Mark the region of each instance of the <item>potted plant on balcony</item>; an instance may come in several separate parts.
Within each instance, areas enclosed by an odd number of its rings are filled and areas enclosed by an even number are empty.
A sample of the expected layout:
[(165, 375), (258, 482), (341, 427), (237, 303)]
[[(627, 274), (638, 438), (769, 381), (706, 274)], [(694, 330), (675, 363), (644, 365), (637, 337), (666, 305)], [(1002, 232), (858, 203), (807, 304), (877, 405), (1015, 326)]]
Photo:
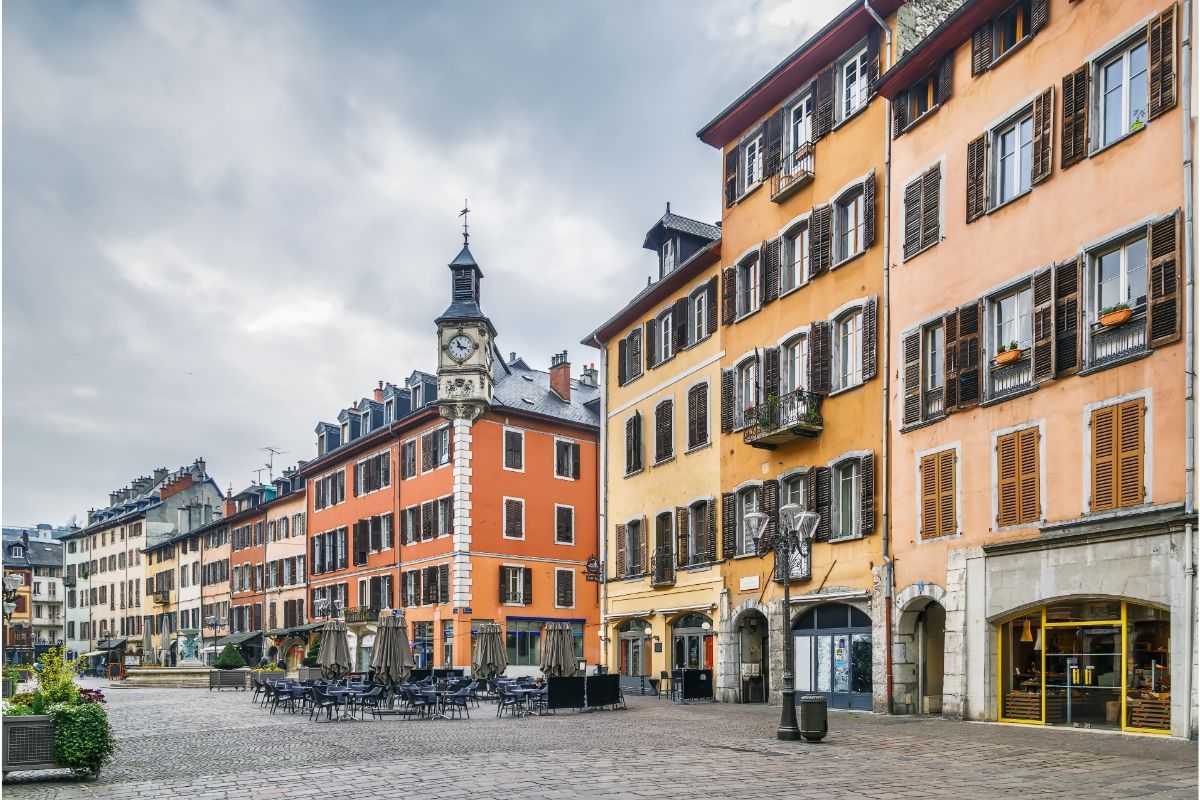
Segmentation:
[(1006, 365), (1015, 362), (1021, 357), (1022, 351), (1018, 346), (1017, 342), (1013, 341), (1007, 346), (1000, 344), (993, 362), (998, 366)]
[(1128, 321), (1132, 315), (1132, 311), (1127, 304), (1122, 303), (1104, 309), (1100, 312), (1099, 321), (1102, 326), (1108, 328), (1118, 326)]

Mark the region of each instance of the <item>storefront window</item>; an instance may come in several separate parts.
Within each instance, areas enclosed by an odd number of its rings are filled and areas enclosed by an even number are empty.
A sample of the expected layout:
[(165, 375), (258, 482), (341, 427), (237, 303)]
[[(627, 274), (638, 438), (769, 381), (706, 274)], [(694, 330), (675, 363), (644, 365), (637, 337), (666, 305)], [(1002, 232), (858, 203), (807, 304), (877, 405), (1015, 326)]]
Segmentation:
[(1121, 619), (1121, 602), (1110, 600), (1080, 600), (1055, 604), (1046, 608), (1046, 622), (1051, 623), (1103, 620), (1114, 621)]
[(1040, 611), (1035, 614), (1023, 617), (1006, 623), (1002, 626), (1001, 665), (1003, 706), (1001, 718), (1017, 720), (1041, 720), (1041, 681), (1042, 615)]
[(413, 622), (413, 655), (416, 669), (427, 669), (433, 666), (434, 631), (432, 622)]
[(1127, 609), (1126, 630), (1126, 728), (1168, 731), (1170, 726), (1170, 698), (1171, 684), (1169, 660), (1170, 628), (1169, 612), (1130, 604)]
[(537, 666), (540, 662), (540, 648), (542, 621), (524, 620), (510, 620), (506, 624), (506, 640), (508, 660), (511, 666)]

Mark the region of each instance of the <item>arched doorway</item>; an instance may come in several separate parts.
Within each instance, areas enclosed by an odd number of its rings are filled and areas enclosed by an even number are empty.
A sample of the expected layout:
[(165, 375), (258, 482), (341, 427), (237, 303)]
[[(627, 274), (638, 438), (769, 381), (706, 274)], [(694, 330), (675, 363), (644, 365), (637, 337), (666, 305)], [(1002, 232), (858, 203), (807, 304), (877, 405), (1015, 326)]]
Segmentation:
[(618, 633), (620, 662), (619, 671), (621, 675), (631, 677), (640, 677), (648, 674), (650, 660), (647, 651), (645, 631), (649, 626), (647, 621), (639, 619), (631, 619), (621, 624), (617, 629)]
[(916, 670), (917, 712), (923, 714), (941, 714), (942, 700), (944, 684), (944, 651), (946, 611), (938, 602), (930, 600), (924, 607), (914, 612), (914, 631), (917, 659)]
[(740, 616), (735, 631), (737, 638), (739, 661), (739, 701), (743, 703), (765, 703), (769, 695), (768, 625), (766, 617), (759, 610), (750, 609)]
[(693, 613), (678, 618), (672, 625), (672, 670), (689, 669), (696, 670), (711, 669), (714, 661), (713, 656), (712, 623), (711, 618), (703, 614)]
[(795, 688), (797, 692), (824, 694), (832, 708), (872, 710), (872, 632), (870, 616), (857, 608), (841, 603), (828, 603), (813, 607), (802, 613), (793, 624)]

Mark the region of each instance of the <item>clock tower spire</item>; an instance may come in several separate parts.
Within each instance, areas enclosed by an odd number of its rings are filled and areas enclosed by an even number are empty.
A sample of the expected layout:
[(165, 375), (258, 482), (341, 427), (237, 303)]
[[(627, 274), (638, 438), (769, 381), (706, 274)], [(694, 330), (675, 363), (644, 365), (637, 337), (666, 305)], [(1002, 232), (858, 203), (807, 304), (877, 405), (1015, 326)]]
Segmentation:
[(448, 266), (451, 272), (451, 303), (444, 313), (435, 320), (438, 336), (438, 396), (441, 413), (448, 418), (474, 420), (490, 404), (493, 392), (492, 367), (496, 331), (490, 320), (480, 309), (480, 285), (483, 274), (468, 247), (467, 208), (466, 203), (460, 215), (464, 220), (462, 249)]

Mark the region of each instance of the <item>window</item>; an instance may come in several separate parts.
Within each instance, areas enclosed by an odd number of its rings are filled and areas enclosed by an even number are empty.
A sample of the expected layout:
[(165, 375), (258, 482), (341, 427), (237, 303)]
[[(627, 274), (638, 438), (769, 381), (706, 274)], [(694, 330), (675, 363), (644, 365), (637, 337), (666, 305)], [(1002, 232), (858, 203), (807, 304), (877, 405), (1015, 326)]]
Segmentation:
[(1035, 427), (1031, 427), (999, 436), (996, 442), (997, 464), (997, 525), (1001, 527), (1036, 523), (1040, 517), (1039, 444), (1039, 430)]
[(709, 558), (709, 531), (711, 523), (709, 517), (710, 502), (706, 501), (694, 503), (688, 510), (688, 534), (686, 560), (686, 565), (695, 565), (707, 562)]
[(789, 173), (794, 172), (798, 164), (796, 151), (812, 141), (812, 112), (813, 106), (811, 93), (807, 93), (800, 98), (786, 111), (787, 131), (787, 150), (790, 155), (785, 161), (783, 167), (785, 171)]
[(1026, 288), (992, 301), (993, 321), (992, 353), (999, 353), (1001, 347), (1011, 350), (1015, 342), (1016, 349), (1025, 350), (1031, 346), (1031, 303), (1032, 293), (1030, 288)]
[(355, 495), (359, 496), (391, 486), (391, 471), (390, 452), (385, 451), (358, 462), (355, 467)]
[(956, 516), (955, 471), (956, 453), (952, 448), (940, 452), (923, 456), (920, 460), (921, 522), (920, 535), (922, 539), (929, 539), (958, 533)]
[(555, 439), (555, 476), (559, 478), (576, 479), (580, 477), (581, 453), (580, 444), (567, 440)]
[(500, 567), (501, 575), (501, 603), (509, 605), (528, 605), (532, 603), (532, 570), (526, 567), (505, 565)]
[(555, 569), (555, 604), (557, 608), (574, 608), (575, 572), (570, 569)]
[(443, 665), (446, 667), (452, 667), (454, 662), (454, 620), (442, 620)]
[(318, 510), (344, 502), (345, 498), (345, 470), (339, 470), (336, 472), (314, 480), (313, 484), (314, 500), (314, 509)]
[(641, 520), (634, 520), (627, 523), (624, 527), (624, 539), (623, 548), (625, 553), (624, 576), (636, 576), (642, 574), (644, 567), (644, 533)]
[(742, 192), (748, 191), (761, 181), (763, 176), (763, 136), (760, 132), (742, 145), (743, 172), (744, 180)]
[(690, 311), (691, 339), (693, 343), (699, 342), (708, 336), (708, 297), (706, 287), (701, 287), (690, 296)]
[(735, 378), (735, 428), (742, 428), (750, 423), (750, 413), (757, 405), (756, 360), (748, 359), (737, 367)]
[(922, 117), (938, 104), (939, 91), (939, 72), (935, 72), (919, 82), (906, 93), (906, 98), (908, 105), (906, 112), (906, 118), (909, 125)]
[(1105, 146), (1142, 127), (1147, 120), (1148, 96), (1147, 63), (1147, 43), (1139, 37), (1139, 41), (1102, 64), (1098, 69), (1099, 91), (1100, 147)]
[(841, 62), (839, 69), (841, 96), (841, 101), (839, 105), (840, 119), (847, 119), (866, 104), (868, 93), (868, 49), (865, 45)]
[(670, 359), (673, 355), (674, 336), (673, 323), (673, 315), (670, 310), (657, 317), (657, 335), (654, 343), (658, 351), (655, 355), (655, 365), (660, 364)]
[(758, 285), (758, 254), (753, 254), (742, 261), (736, 268), (736, 312), (738, 317), (744, 316), (758, 309), (759, 294)]
[(1145, 306), (1147, 291), (1147, 239), (1143, 236), (1094, 255), (1095, 289), (1094, 316), (1098, 318), (1103, 312), (1120, 304), (1126, 305), (1133, 309)]
[(1002, 205), (1029, 190), (1032, 184), (1033, 111), (1024, 111), (1017, 119), (993, 131), (992, 147), (995, 153), (995, 177), (994, 206)]
[(1030, 8), (1031, 0), (1022, 0), (997, 17), (993, 24), (994, 57), (993, 61), (1006, 53), (1030, 34), (1031, 30)]
[(627, 419), (625, 428), (626, 448), (626, 475), (634, 474), (643, 468), (642, 459), (642, 422), (640, 412), (636, 412)]
[(810, 277), (811, 262), (809, 250), (809, 227), (806, 221), (791, 228), (783, 234), (781, 246), (781, 294), (798, 288)]
[(430, 456), (432, 469), (449, 463), (450, 457), (450, 430), (447, 426), (426, 435), (423, 445), (427, 444), (430, 448)]
[(709, 440), (708, 425), (708, 383), (703, 383), (692, 387), (688, 392), (688, 450), (707, 444)]
[(841, 317), (834, 325), (833, 347), (834, 353), (834, 367), (833, 386), (835, 390), (848, 388), (863, 382), (863, 346), (862, 327), (863, 313), (861, 309), (857, 309)]
[(555, 542), (559, 544), (574, 544), (575, 539), (574, 534), (574, 510), (572, 506), (559, 505), (555, 504)]
[(512, 539), (524, 539), (524, 500), (511, 498), (504, 498), (504, 537)]
[(808, 356), (807, 336), (798, 336), (784, 344), (781, 349), (780, 380), (780, 388), (781, 396), (790, 394), (797, 391), (806, 389)]
[(861, 187), (856, 187), (834, 203), (834, 263), (840, 263), (863, 251), (865, 231), (865, 206), (864, 195)]
[(406, 479), (414, 477), (417, 471), (417, 442), (414, 440), (401, 444), (401, 468), (402, 478)]
[(543, 623), (540, 621), (511, 619), (507, 621), (505, 633), (508, 663), (515, 666), (536, 666), (540, 664), (540, 649)]
[(944, 384), (945, 331), (943, 325), (938, 324), (927, 327), (923, 332), (923, 385), (925, 391), (933, 391), (941, 389)]
[(859, 460), (855, 458), (847, 460), (834, 467), (832, 472), (833, 486), (833, 525), (831, 538), (835, 540), (856, 537), (859, 533), (859, 529), (861, 485)]
[(674, 240), (669, 238), (663, 243), (661, 252), (662, 264), (661, 275), (665, 275), (671, 272), (675, 267)]
[(504, 461), (503, 465), (505, 470), (523, 471), (523, 458), (524, 440), (523, 431), (508, 429), (504, 429)]
[(756, 553), (756, 543), (746, 526), (745, 519), (746, 514), (758, 510), (760, 490), (756, 487), (742, 489), (737, 495), (737, 516), (736, 520), (737, 540), (737, 555)]
[(939, 165), (910, 181), (905, 187), (903, 195), (904, 209), (904, 230), (903, 255), (905, 259), (910, 258), (939, 242), (941, 237), (940, 222), (940, 188), (941, 178)]
[(1144, 431), (1145, 399), (1138, 398), (1094, 410), (1091, 416), (1091, 511), (1105, 511), (1139, 505), (1144, 502)]
[(618, 385), (624, 385), (641, 376), (643, 368), (642, 359), (642, 338), (641, 327), (637, 326), (624, 339), (620, 340), (618, 347)]
[(673, 400), (664, 400), (655, 407), (655, 463), (661, 463), (672, 458), (674, 454), (673, 449)]

